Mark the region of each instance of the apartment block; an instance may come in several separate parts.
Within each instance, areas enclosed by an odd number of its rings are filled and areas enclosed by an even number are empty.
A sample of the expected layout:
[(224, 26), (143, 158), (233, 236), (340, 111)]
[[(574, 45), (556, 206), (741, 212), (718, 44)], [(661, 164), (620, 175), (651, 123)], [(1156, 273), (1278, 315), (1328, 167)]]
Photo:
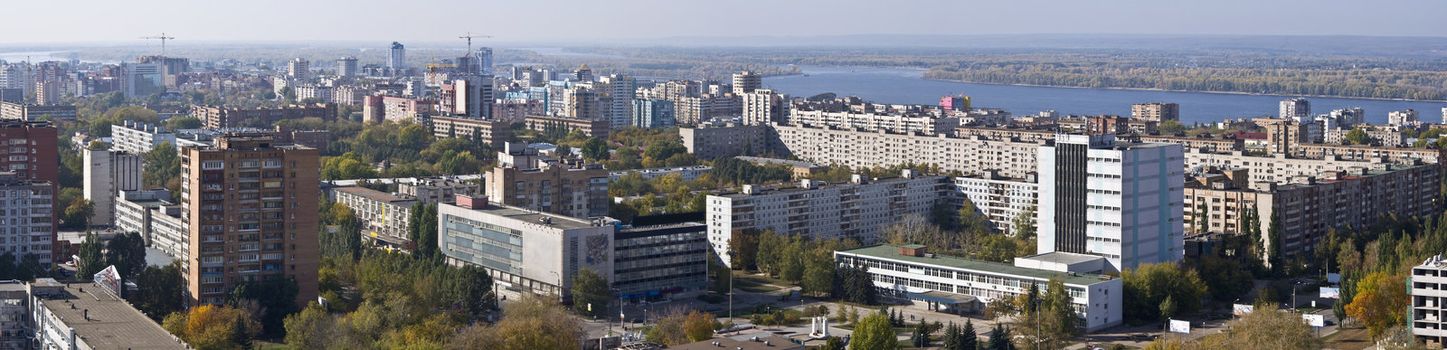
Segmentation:
[(317, 297), (317, 270), (319, 261), (318, 212), (320, 193), (318, 150), (302, 146), (276, 145), (270, 133), (231, 133), (218, 138), (213, 147), (186, 147), (181, 154), (183, 219), (188, 228), (187, 288), (192, 304), (220, 304), (237, 285), (269, 279), (287, 278), (295, 280), (299, 288), (297, 299), (299, 305)]
[(606, 120), (595, 120), (559, 117), (537, 116), (529, 116), (524, 119), (525, 128), (542, 133), (551, 133), (558, 132), (565, 134), (576, 131), (581, 133), (586, 136), (602, 138), (606, 139), (611, 131), (610, 123)]
[(561, 296), (564, 300), (570, 299), (573, 278), (581, 270), (588, 269), (610, 281), (616, 280), (613, 274), (613, 225), (599, 220), (587, 220), (516, 207), (487, 203), (487, 197), (458, 196), (453, 204), (438, 204), (438, 215), (440, 248), (447, 263), (456, 266), (470, 265), (485, 268), (498, 286), (499, 293), (506, 295), (529, 293)]
[(378, 247), (410, 251), (416, 248), (409, 236), (410, 219), (413, 208), (419, 201), (415, 199), (379, 191), (364, 187), (343, 187), (333, 190), (334, 202), (346, 205), (352, 209), (357, 218), (365, 223), (362, 234), (364, 241)]
[(1159, 122), (1170, 120), (1179, 121), (1180, 117), (1179, 112), (1179, 105), (1175, 103), (1152, 102), (1150, 103), (1140, 103), (1132, 105), (1132, 119)]
[(767, 153), (770, 147), (769, 139), (773, 129), (767, 126), (752, 125), (716, 124), (708, 123), (693, 127), (679, 127), (679, 133), (685, 147), (698, 159), (714, 159), (722, 157), (745, 155), (755, 155)]
[(1441, 347), (1447, 337), (1447, 261), (1444, 261), (1442, 255), (1438, 254), (1428, 259), (1421, 264), (1413, 267), (1410, 282), (1411, 309), (1409, 316), (1411, 331), (1417, 340), (1424, 342), (1431, 346)]
[(138, 232), (150, 247), (157, 249), (186, 264), (189, 251), (188, 232), (181, 218), (181, 206), (171, 202), (172, 196), (170, 191), (163, 189), (123, 191), (116, 202), (116, 228), (122, 232)]
[(430, 118), (434, 137), (442, 138), (462, 138), (489, 145), (494, 148), (500, 148), (505, 143), (512, 138), (512, 132), (510, 124), (504, 121), (451, 117), (443, 117), (439, 116)]
[(156, 147), (164, 143), (168, 143), (178, 147), (176, 135), (159, 126), (125, 120), (122, 125), (112, 125), (111, 148), (114, 151), (126, 152), (136, 154), (146, 154)]
[(507, 143), (502, 151), (498, 153), (498, 165), (489, 172), (485, 181), (487, 198), (506, 205), (581, 218), (606, 216), (608, 212), (609, 198), (607, 191), (609, 173), (598, 164), (585, 163), (580, 160), (568, 159), (560, 160), (538, 154), (537, 150), (529, 148), (525, 143)]
[(928, 135), (916, 133), (895, 133), (883, 131), (866, 131), (777, 124), (772, 126), (778, 140), (777, 152), (820, 164), (842, 165), (853, 168), (870, 167), (888, 167), (903, 164), (919, 164), (936, 166), (943, 172), (957, 171), (970, 176), (979, 176), (994, 171), (1000, 176), (1012, 178), (1025, 178), (1028, 173), (1035, 172), (1037, 151), (1041, 142), (1027, 142), (1008, 140), (991, 140), (977, 137), (965, 138), (943, 135)]
[(1038, 183), (1050, 187), (1039, 191), (1038, 231), (1037, 251), (1041, 253), (1060, 252), (1100, 256), (1109, 260), (1108, 272), (1117, 272), (1151, 263), (1181, 261), (1184, 253), (1183, 213), (1184, 159), (1180, 145), (1151, 143), (1117, 143), (1113, 135), (1062, 135), (1058, 135), (1053, 145), (1039, 146)]
[(56, 206), (52, 204), (55, 197), (55, 186), (49, 181), (28, 179), (13, 172), (0, 172), (0, 193), (6, 194), (5, 200), (0, 200), (0, 222), (8, 222), (7, 229), (0, 231), (0, 252), (9, 252), (15, 257), (13, 263), (18, 265), (26, 255), (34, 255), (41, 264), (48, 268), (55, 259), (67, 260), (68, 257), (55, 257), (55, 226)]
[(957, 118), (942, 117), (934, 114), (910, 110), (876, 110), (872, 108), (844, 108), (840, 109), (828, 108), (833, 105), (811, 102), (795, 102), (790, 108), (787, 119), (788, 124), (874, 131), (882, 130), (891, 132), (904, 133), (938, 134), (951, 132), (960, 125)]
[(276, 122), (282, 120), (299, 119), (309, 117), (316, 117), (325, 120), (334, 120), (337, 115), (336, 104), (323, 103), (325, 104), (301, 105), (293, 105), (270, 108), (240, 108), (217, 106), (194, 106), (191, 111), (191, 115), (203, 121), (206, 127), (214, 129), (234, 127), (270, 127)]
[[(40, 255), (42, 264), (48, 264), (53, 261), (58, 263), (68, 260), (68, 256), (64, 257), (51, 253), (57, 250), (56, 243), (56, 235), (57, 215), (44, 207), (49, 206), (53, 210), (61, 205), (57, 203), (59, 192), (59, 163), (57, 130), (50, 122), (38, 121), (0, 120), (0, 144), (4, 145), (7, 157), (0, 157), (0, 172), (13, 172), (13, 181), (27, 181), (31, 184), (20, 186), (30, 188), (28, 196), (33, 197), (32, 203), (38, 207), (29, 211), (36, 217), (32, 218), (30, 228), (24, 235), (31, 236), (29, 243), (22, 243), (26, 248), (19, 248)], [(49, 185), (49, 190), (45, 192), (35, 186), (41, 184)], [(45, 226), (47, 237), (39, 237), (41, 226)], [(47, 217), (46, 223), (34, 222), (42, 215)], [(10, 215), (24, 215), (24, 210)], [(37, 210), (45, 214), (34, 214)]]
[(481, 196), (483, 193), (481, 180), (467, 180), (454, 177), (427, 177), (423, 178), (415, 178), (411, 181), (398, 183), (398, 193), (415, 199), (423, 203), (433, 204), (440, 203), (453, 203), (456, 195)]
[(1039, 187), (1032, 176), (1026, 179), (1008, 179), (988, 176), (986, 177), (956, 177), (952, 179), (960, 201), (967, 200), (974, 205), (978, 213), (985, 216), (993, 226), (996, 231), (1011, 235), (1018, 234), (1014, 231), (1013, 222), (1022, 215), (1029, 214), (1023, 219), (1033, 223), (1037, 218), (1030, 212), (1038, 207)]
[(83, 152), (83, 196), (93, 204), (93, 213), (89, 220), (90, 226), (114, 226), (115, 217), (114, 212), (116, 200), (121, 191), (139, 190), (142, 186), (142, 155), (105, 149), (95, 149), (85, 148)]
[[(747, 125), (766, 125), (777, 122), (784, 122), (789, 115), (789, 105), (785, 101), (785, 96), (768, 89), (759, 89), (741, 93), (735, 92), (741, 97), (742, 111), (742, 122)], [(734, 90), (738, 90), (736, 85)]]
[(77, 117), (77, 108), (73, 105), (38, 105), (0, 101), (0, 119), (11, 119), (25, 121), (39, 121), (43, 120), (52, 121), (74, 121)]
[(832, 185), (806, 179), (800, 181), (797, 187), (771, 189), (756, 185), (745, 185), (741, 193), (710, 195), (706, 198), (706, 221), (709, 227), (709, 243), (726, 265), (730, 264), (729, 243), (734, 233), (747, 230), (769, 230), (786, 235), (797, 235), (812, 239), (854, 238), (862, 242), (869, 243), (881, 240), (885, 228), (907, 215), (927, 215), (935, 205), (947, 199), (952, 189), (949, 178), (936, 176), (916, 176), (912, 170), (904, 170), (899, 178), (868, 179), (856, 174), (850, 183)]

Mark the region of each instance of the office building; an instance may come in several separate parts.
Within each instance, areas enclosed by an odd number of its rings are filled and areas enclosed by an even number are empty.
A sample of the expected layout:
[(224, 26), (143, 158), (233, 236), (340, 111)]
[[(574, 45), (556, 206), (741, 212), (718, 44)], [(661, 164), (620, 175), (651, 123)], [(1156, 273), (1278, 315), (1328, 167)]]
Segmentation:
[(768, 89), (756, 89), (739, 95), (742, 103), (742, 123), (748, 125), (765, 125), (777, 122), (784, 122), (788, 114), (788, 106), (785, 102), (785, 97)]
[(243, 108), (216, 106), (207, 106), (197, 105), (192, 107), (191, 115), (203, 121), (206, 128), (214, 129), (244, 127), (250, 127), (271, 128), (277, 121), (316, 117), (325, 120), (334, 120), (337, 115), (337, 105), (326, 103), (308, 105), (290, 105), (277, 107)]
[(927, 215), (941, 200), (947, 200), (952, 191), (949, 178), (936, 176), (916, 176), (912, 170), (904, 170), (899, 178), (869, 179), (855, 174), (849, 183), (831, 184), (806, 179), (800, 180), (797, 187), (770, 189), (760, 185), (744, 185), (740, 193), (706, 196), (706, 208), (709, 242), (716, 253), (726, 265), (730, 264), (729, 243), (736, 232), (771, 230), (782, 235), (797, 235), (809, 239), (830, 239), (851, 238), (867, 244), (883, 239), (884, 229), (907, 215)]
[(90, 226), (111, 226), (115, 223), (114, 206), (120, 191), (132, 191), (142, 189), (142, 155), (105, 149), (95, 149), (85, 148), (83, 152), (83, 196), (93, 204), (93, 213), (89, 220)]
[(1418, 112), (1412, 109), (1405, 109), (1407, 110), (1393, 111), (1388, 113), (1388, 126), (1410, 126), (1414, 127), (1419, 125), (1422, 123), (1418, 118)]
[(433, 204), (442, 203), (453, 203), (456, 195), (481, 196), (483, 193), (481, 180), (468, 180), (455, 177), (428, 177), (424, 178), (415, 178), (410, 181), (398, 182), (398, 193), (415, 199), (423, 203)]
[(679, 133), (687, 150), (699, 159), (716, 159), (722, 157), (745, 155), (761, 155), (767, 153), (770, 148), (770, 135), (774, 132), (770, 127), (762, 125), (740, 125), (708, 123), (692, 127), (679, 127)]
[(1109, 261), (1108, 272), (1117, 272), (1151, 263), (1180, 261), (1184, 252), (1182, 219), (1183, 209), (1184, 156), (1180, 145), (1151, 143), (1117, 143), (1113, 135), (1062, 135), (1057, 136), (1054, 144), (1039, 147), (1038, 177), (1040, 186), (1052, 186), (1039, 191), (1039, 209), (1037, 213), (1039, 253), (1061, 252), (1102, 256)]
[(410, 251), (416, 248), (409, 236), (409, 224), (413, 206), (419, 202), (415, 199), (358, 186), (337, 188), (333, 192), (335, 202), (343, 204), (352, 209), (357, 218), (365, 224), (362, 229), (363, 241), (377, 247)]
[(0, 193), (6, 194), (5, 200), (0, 201), (0, 221), (8, 222), (8, 229), (0, 230), (0, 252), (10, 253), (14, 256), (13, 266), (18, 265), (26, 255), (34, 255), (41, 264), (48, 268), (55, 259), (69, 260), (67, 256), (63, 258), (54, 256), (55, 243), (55, 217), (60, 215), (53, 203), (55, 196), (55, 186), (53, 182), (26, 178), (11, 172), (0, 172)]
[(488, 47), (481, 47), (476, 50), (475, 56), (480, 70), (476, 73), (479, 74), (490, 76), (494, 75), (494, 64), (493, 49)]
[(657, 99), (631, 99), (632, 107), (631, 126), (639, 128), (668, 128), (676, 125), (675, 112), (675, 107), (672, 101)]
[(403, 70), (407, 68), (405, 49), (403, 44), (393, 41), (390, 47), (390, 53), (388, 57), (387, 68), (394, 70)]
[(707, 230), (702, 213), (687, 213), (635, 217), (632, 224), (618, 230), (614, 237), (614, 278), (612, 287), (617, 289), (619, 297), (632, 300), (653, 299), (666, 296), (679, 298), (697, 295), (706, 291), (709, 244), (707, 238)]
[(318, 213), (320, 191), (318, 150), (302, 146), (275, 145), (270, 133), (231, 133), (218, 138), (213, 147), (186, 147), (182, 153), (182, 205), (189, 232), (188, 270), (185, 275), (192, 304), (220, 304), (237, 285), (266, 279), (293, 278), (298, 285), (297, 304), (301, 305), (318, 297), (317, 272), (319, 262)]
[(746, 70), (732, 75), (732, 93), (736, 95), (742, 95), (746, 93), (750, 93), (762, 88), (762, 76)]
[(39, 105), (9, 102), (0, 101), (0, 119), (11, 119), (27, 121), (38, 121), (42, 120), (55, 121), (72, 121), (77, 119), (77, 108), (73, 105)]
[[(79, 349), (136, 349), (179, 350), (192, 348), (131, 305), (120, 296), (106, 288), (93, 288), (97, 284), (75, 283), (62, 283), (50, 278), (41, 278), (25, 286), (30, 298), (27, 304), (30, 309), (29, 319), (34, 338), (34, 348), (74, 350)], [(98, 284), (120, 283), (97, 278)]]
[(447, 263), (454, 266), (472, 265), (485, 268), (496, 284), (501, 295), (529, 293), (557, 295), (569, 301), (574, 277), (582, 269), (588, 269), (609, 281), (613, 281), (613, 225), (599, 220), (586, 220), (523, 208), (487, 203), (488, 197), (472, 197), (459, 195), (453, 204), (438, 204), (439, 247)]
[(1174, 103), (1150, 102), (1152, 103), (1140, 103), (1132, 105), (1132, 119), (1159, 122), (1170, 120), (1179, 121), (1180, 117), (1179, 112), (1179, 105)]
[[(1034, 213), (1037, 209), (1038, 187), (1033, 178), (1025, 179), (1008, 179), (991, 176), (983, 177), (956, 177), (952, 179), (956, 190), (960, 194), (957, 200), (968, 200), (975, 207), (977, 212), (989, 220), (995, 231), (1015, 236), (1014, 223), (1017, 218), (1035, 223)], [(957, 206), (964, 204), (958, 202)]]
[(340, 57), (336, 60), (337, 68), (337, 75), (341, 77), (353, 77), (358, 75), (359, 69), (357, 57)]
[(1304, 98), (1294, 98), (1280, 101), (1278, 118), (1287, 119), (1298, 120), (1311, 117), (1310, 104), (1308, 100)]
[(498, 165), (488, 173), (485, 183), (486, 194), (489, 199), (506, 205), (581, 218), (607, 216), (610, 198), (607, 191), (609, 173), (598, 164), (588, 163), (573, 159), (556, 159), (540, 155), (536, 150), (527, 147), (526, 143), (507, 143), (498, 155)]
[[(57, 129), (48, 122), (9, 120), (0, 120), (0, 144), (7, 146), (9, 155), (0, 159), (0, 172), (14, 173), (11, 180), (17, 186), (29, 188), (28, 194), (22, 190), (20, 195), (34, 197), (33, 204), (16, 203), (19, 205), (36, 205), (29, 212), (36, 217), (28, 221), (31, 227), (24, 234), (31, 238), (23, 242), (15, 241), (21, 247), (11, 247), (10, 251), (35, 253), (40, 258), (40, 262), (48, 267), (52, 261), (59, 262), (68, 261), (68, 257), (53, 255), (58, 214), (51, 205), (58, 202), (59, 164)], [(10, 212), (10, 215), (25, 215), (25, 210)]]
[[(1050, 270), (1019, 266), (1021, 261), (1014, 265), (929, 254), (926, 247), (918, 245), (898, 246), (879, 245), (833, 253), (840, 265), (865, 266), (881, 294), (901, 297), (934, 310), (959, 314), (972, 313), (983, 309), (983, 305), (998, 300), (1011, 300), (1035, 287), (1043, 294), (1051, 280), (1061, 280), (1071, 297), (1071, 302), (1085, 332), (1095, 332), (1121, 324), (1123, 320), (1123, 283), (1121, 279), (1089, 271), (1061, 270)], [(1068, 266), (1100, 266), (1099, 258), (1072, 254), (1059, 254)]]
[(166, 91), (164, 83), (163, 65), (158, 63), (122, 63), (120, 67), (122, 74), (122, 91), (124, 96), (129, 99), (139, 99), (148, 97), (152, 95), (162, 93)]

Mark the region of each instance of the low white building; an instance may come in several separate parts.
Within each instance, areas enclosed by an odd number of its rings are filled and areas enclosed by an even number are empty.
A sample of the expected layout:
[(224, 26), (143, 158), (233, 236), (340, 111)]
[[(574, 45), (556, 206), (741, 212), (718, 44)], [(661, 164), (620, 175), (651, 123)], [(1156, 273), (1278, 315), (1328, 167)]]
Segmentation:
[(379, 191), (364, 187), (342, 187), (334, 190), (335, 201), (351, 208), (358, 219), (365, 223), (362, 234), (364, 240), (374, 245), (394, 249), (412, 250), (414, 247), (409, 236), (409, 227), (413, 206), (419, 203), (416, 199)]
[(857, 249), (835, 252), (835, 258), (841, 265), (866, 266), (875, 286), (888, 296), (905, 298), (936, 311), (960, 313), (969, 312), (997, 299), (1014, 297), (1026, 293), (1032, 285), (1044, 290), (1052, 279), (1060, 280), (1071, 295), (1075, 310), (1082, 319), (1085, 332), (1094, 332), (1121, 324), (1123, 320), (1123, 282), (1108, 275), (1055, 271), (1022, 267), (1006, 264), (927, 254), (923, 246), (900, 246), (878, 245)]
[(486, 202), (487, 197), (473, 197), (458, 195), (454, 204), (438, 203), (439, 248), (448, 264), (455, 266), (471, 265), (484, 268), (498, 285), (500, 292), (505, 294), (530, 293), (562, 296), (568, 300), (574, 278), (580, 270), (588, 269), (610, 281), (614, 280), (613, 224), (599, 220), (582, 219)]

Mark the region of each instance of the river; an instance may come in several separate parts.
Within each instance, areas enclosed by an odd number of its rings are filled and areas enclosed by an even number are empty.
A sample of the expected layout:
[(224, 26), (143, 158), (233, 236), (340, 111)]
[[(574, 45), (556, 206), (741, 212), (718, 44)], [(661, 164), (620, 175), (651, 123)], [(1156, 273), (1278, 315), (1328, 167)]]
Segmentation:
[[(970, 96), (975, 107), (1003, 108), (1017, 115), (1033, 114), (1043, 110), (1054, 110), (1062, 114), (1090, 115), (1107, 114), (1129, 116), (1131, 104), (1145, 102), (1172, 102), (1179, 103), (1182, 123), (1213, 122), (1229, 118), (1273, 116), (1278, 113), (1279, 101), (1293, 96), (1085, 88), (1025, 86), (954, 82), (921, 79), (924, 69), (900, 68), (801, 66), (802, 75), (768, 77), (764, 79), (764, 86), (795, 97), (806, 97), (830, 91), (841, 96), (858, 96), (870, 101), (884, 103), (936, 104), (941, 96), (963, 94)], [(1415, 109), (1422, 121), (1442, 123), (1442, 108), (1447, 107), (1447, 102), (1382, 100), (1341, 98), (1309, 97), (1313, 114), (1322, 114), (1338, 108), (1361, 107), (1367, 114), (1367, 122), (1385, 123), (1389, 111)]]

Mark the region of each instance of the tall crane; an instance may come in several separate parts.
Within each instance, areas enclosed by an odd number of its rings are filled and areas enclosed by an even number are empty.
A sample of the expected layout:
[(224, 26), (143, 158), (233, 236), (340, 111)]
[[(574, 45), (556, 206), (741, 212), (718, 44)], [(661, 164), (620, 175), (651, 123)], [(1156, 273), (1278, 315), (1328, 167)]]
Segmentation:
[(467, 56), (472, 54), (472, 38), (491, 38), (494, 36), (486, 35), (475, 34), (468, 32), (458, 37), (458, 38), (462, 38), (467, 40), (467, 53), (463, 56)]
[(151, 36), (141, 37), (141, 39), (157, 40), (161, 40), (162, 52), (162, 56), (165, 57), (166, 55), (166, 41), (176, 39), (175, 37), (168, 36), (163, 32), (158, 36)]

